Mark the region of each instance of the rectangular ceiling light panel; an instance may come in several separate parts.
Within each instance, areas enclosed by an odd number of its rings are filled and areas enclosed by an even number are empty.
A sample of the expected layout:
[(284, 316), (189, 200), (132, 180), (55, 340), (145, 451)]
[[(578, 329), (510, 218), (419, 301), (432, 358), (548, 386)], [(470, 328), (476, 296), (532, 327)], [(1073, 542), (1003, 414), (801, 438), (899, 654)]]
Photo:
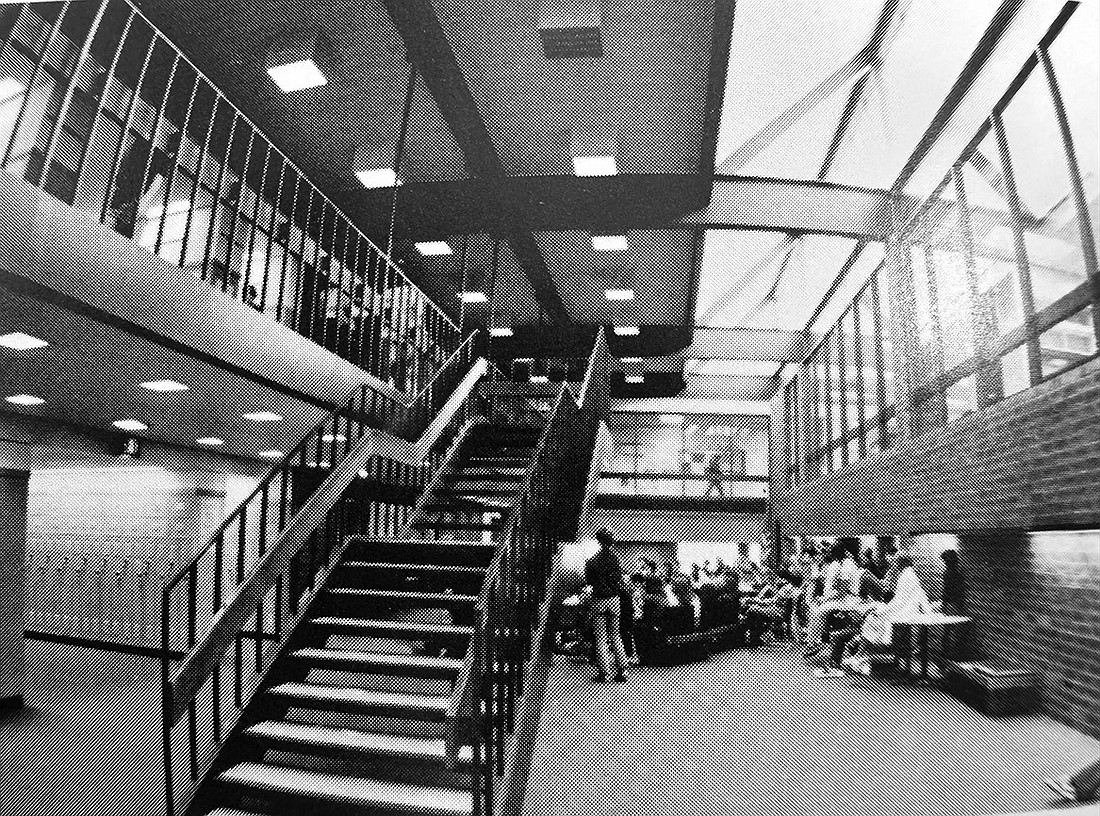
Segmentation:
[(546, 57), (550, 59), (591, 58), (602, 58), (602, 42), (600, 30), (600, 19), (599, 0), (544, 0), (540, 5), (539, 30)]

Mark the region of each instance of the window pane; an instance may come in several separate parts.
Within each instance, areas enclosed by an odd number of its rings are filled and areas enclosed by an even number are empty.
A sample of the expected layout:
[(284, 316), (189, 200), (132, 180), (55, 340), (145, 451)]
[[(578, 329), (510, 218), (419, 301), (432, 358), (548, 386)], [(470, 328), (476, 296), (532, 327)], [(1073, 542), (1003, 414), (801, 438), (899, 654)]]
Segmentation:
[(931, 274), (926, 262), (926, 247), (919, 232), (913, 236), (910, 250), (915, 304), (914, 317), (917, 335), (916, 340), (916, 357), (913, 361), (914, 383), (918, 385), (927, 383), (935, 376), (937, 363), (935, 347), (934, 319), (929, 298)]
[(947, 418), (949, 423), (975, 410), (976, 406), (976, 394), (975, 379), (972, 374), (949, 387), (946, 394)]
[(1100, 85), (1100, 50), (1096, 46), (1097, 32), (1100, 28), (1100, 3), (1078, 3), (1071, 18), (1050, 48), (1050, 55), (1066, 110), (1072, 140), (1090, 208), (1094, 242), (1100, 237), (1100, 211), (1097, 207), (1097, 198), (1100, 191), (1100, 152), (1096, 149), (1100, 141), (1100, 96), (1095, 92)]
[(1075, 205), (1072, 194), (1062, 141), (1044, 72), (1037, 67), (1013, 99), (1003, 116), (1015, 178), (1025, 213), (1027, 227), (1024, 234), (1037, 310), (1043, 309), (1083, 282), (1086, 274)]
[(1097, 349), (1092, 320), (1092, 306), (1083, 309), (1040, 335), (1040, 341), (1043, 377), (1047, 378), (1083, 360), (1096, 354)]

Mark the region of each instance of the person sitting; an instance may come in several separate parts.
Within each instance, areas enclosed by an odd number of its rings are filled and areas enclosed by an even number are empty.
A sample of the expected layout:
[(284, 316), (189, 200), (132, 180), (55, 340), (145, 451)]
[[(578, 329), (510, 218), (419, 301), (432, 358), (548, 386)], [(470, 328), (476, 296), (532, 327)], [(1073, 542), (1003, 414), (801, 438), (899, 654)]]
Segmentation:
[(831, 550), (830, 559), (823, 576), (823, 593), (820, 603), (812, 604), (809, 610), (807, 632), (807, 655), (811, 656), (824, 647), (827, 621), (830, 613), (854, 607), (858, 599), (860, 573), (852, 554), (851, 545), (856, 539), (844, 538), (837, 541)]
[(749, 645), (758, 645), (762, 640), (763, 635), (770, 627), (779, 634), (790, 614), (790, 604), (794, 596), (794, 587), (783, 576), (774, 583), (768, 583), (761, 587), (755, 595), (745, 601), (743, 611), (746, 622), (746, 633)]

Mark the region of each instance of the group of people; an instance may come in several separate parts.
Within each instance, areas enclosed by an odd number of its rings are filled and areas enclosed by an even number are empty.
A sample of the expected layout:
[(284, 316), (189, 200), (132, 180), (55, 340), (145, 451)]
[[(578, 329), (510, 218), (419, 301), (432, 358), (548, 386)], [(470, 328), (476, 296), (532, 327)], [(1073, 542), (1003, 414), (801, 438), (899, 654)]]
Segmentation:
[[(871, 549), (860, 553), (859, 538), (840, 538), (820, 556), (812, 549), (804, 550), (797, 559), (797, 569), (805, 576), (807, 588), (800, 599), (800, 617), (805, 621), (801, 632), (810, 660), (827, 653), (827, 665), (818, 672), (823, 676), (842, 676), (845, 669), (869, 675), (874, 656), (908, 649), (907, 629), (894, 626), (914, 615), (936, 611), (957, 615), (966, 614), (966, 586), (956, 550), (946, 550), (940, 554), (944, 564), (942, 601), (933, 604), (913, 567), (913, 559), (889, 545), (877, 557)], [(945, 651), (957, 651), (958, 644), (946, 643)]]

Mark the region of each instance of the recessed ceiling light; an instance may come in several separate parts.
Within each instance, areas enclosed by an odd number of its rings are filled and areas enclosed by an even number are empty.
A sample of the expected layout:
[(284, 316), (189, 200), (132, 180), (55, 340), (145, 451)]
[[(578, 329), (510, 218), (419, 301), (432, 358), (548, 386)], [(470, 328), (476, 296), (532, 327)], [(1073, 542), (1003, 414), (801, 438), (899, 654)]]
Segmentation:
[(320, 438), (325, 442), (333, 442), (337, 441), (342, 442), (347, 440), (346, 436), (342, 434), (325, 434)]
[(420, 254), (426, 256), (442, 256), (454, 254), (451, 246), (445, 241), (427, 241), (425, 242), (417, 242), (415, 245)]
[(529, 377), (531, 383), (548, 383), (550, 378), (546, 375), (534, 375), (534, 374)]
[(45, 400), (39, 397), (26, 394), (19, 394), (6, 397), (6, 401), (13, 404), (27, 406), (31, 406), (43, 404)]
[(327, 84), (327, 79), (315, 62), (311, 59), (306, 59), (266, 69), (270, 76), (284, 93), (290, 93), (299, 90), (321, 86)]
[(636, 336), (640, 334), (640, 328), (636, 326), (616, 326), (613, 330), (615, 335), (620, 336)]
[(189, 390), (189, 386), (173, 380), (159, 380), (140, 383), (141, 387), (152, 391), (163, 392), (184, 391)]
[(626, 301), (633, 300), (635, 296), (635, 293), (633, 289), (608, 289), (605, 293), (606, 299), (609, 301)]
[(593, 235), (591, 238), (593, 249), (597, 251), (624, 251), (628, 249), (628, 243), (626, 235)]
[(490, 336), (495, 337), (510, 337), (514, 335), (513, 329), (509, 327), (492, 327), (490, 330)]
[(260, 411), (243, 414), (243, 418), (256, 422), (274, 422), (281, 421), (283, 417), (275, 413), (267, 411)]
[(614, 156), (573, 156), (573, 163), (576, 176), (609, 176), (617, 174), (617, 166)]
[(140, 431), (147, 430), (148, 426), (144, 423), (140, 421), (132, 419), (124, 419), (122, 420), (114, 421), (112, 425), (120, 429), (130, 431)]
[(485, 292), (481, 291), (465, 291), (458, 294), (463, 303), (469, 304), (478, 303), (484, 303), (488, 301), (488, 298)]
[(359, 170), (355, 172), (356, 177), (365, 188), (372, 189), (398, 186), (398, 182), (395, 170), (391, 168), (378, 168), (376, 169), (369, 169)]
[(223, 439), (215, 437), (204, 437), (196, 440), (197, 444), (209, 446), (220, 446), (226, 444)]
[(258, 455), (265, 458), (273, 459), (277, 458), (281, 458), (285, 455), (283, 451), (279, 450), (267, 450), (259, 453)]
[(16, 350), (25, 350), (41, 348), (49, 345), (49, 343), (36, 337), (18, 331), (0, 335), (0, 346), (4, 346)]
[(639, 384), (644, 383), (644, 375), (628, 375), (624, 378), (626, 383), (635, 384)]

